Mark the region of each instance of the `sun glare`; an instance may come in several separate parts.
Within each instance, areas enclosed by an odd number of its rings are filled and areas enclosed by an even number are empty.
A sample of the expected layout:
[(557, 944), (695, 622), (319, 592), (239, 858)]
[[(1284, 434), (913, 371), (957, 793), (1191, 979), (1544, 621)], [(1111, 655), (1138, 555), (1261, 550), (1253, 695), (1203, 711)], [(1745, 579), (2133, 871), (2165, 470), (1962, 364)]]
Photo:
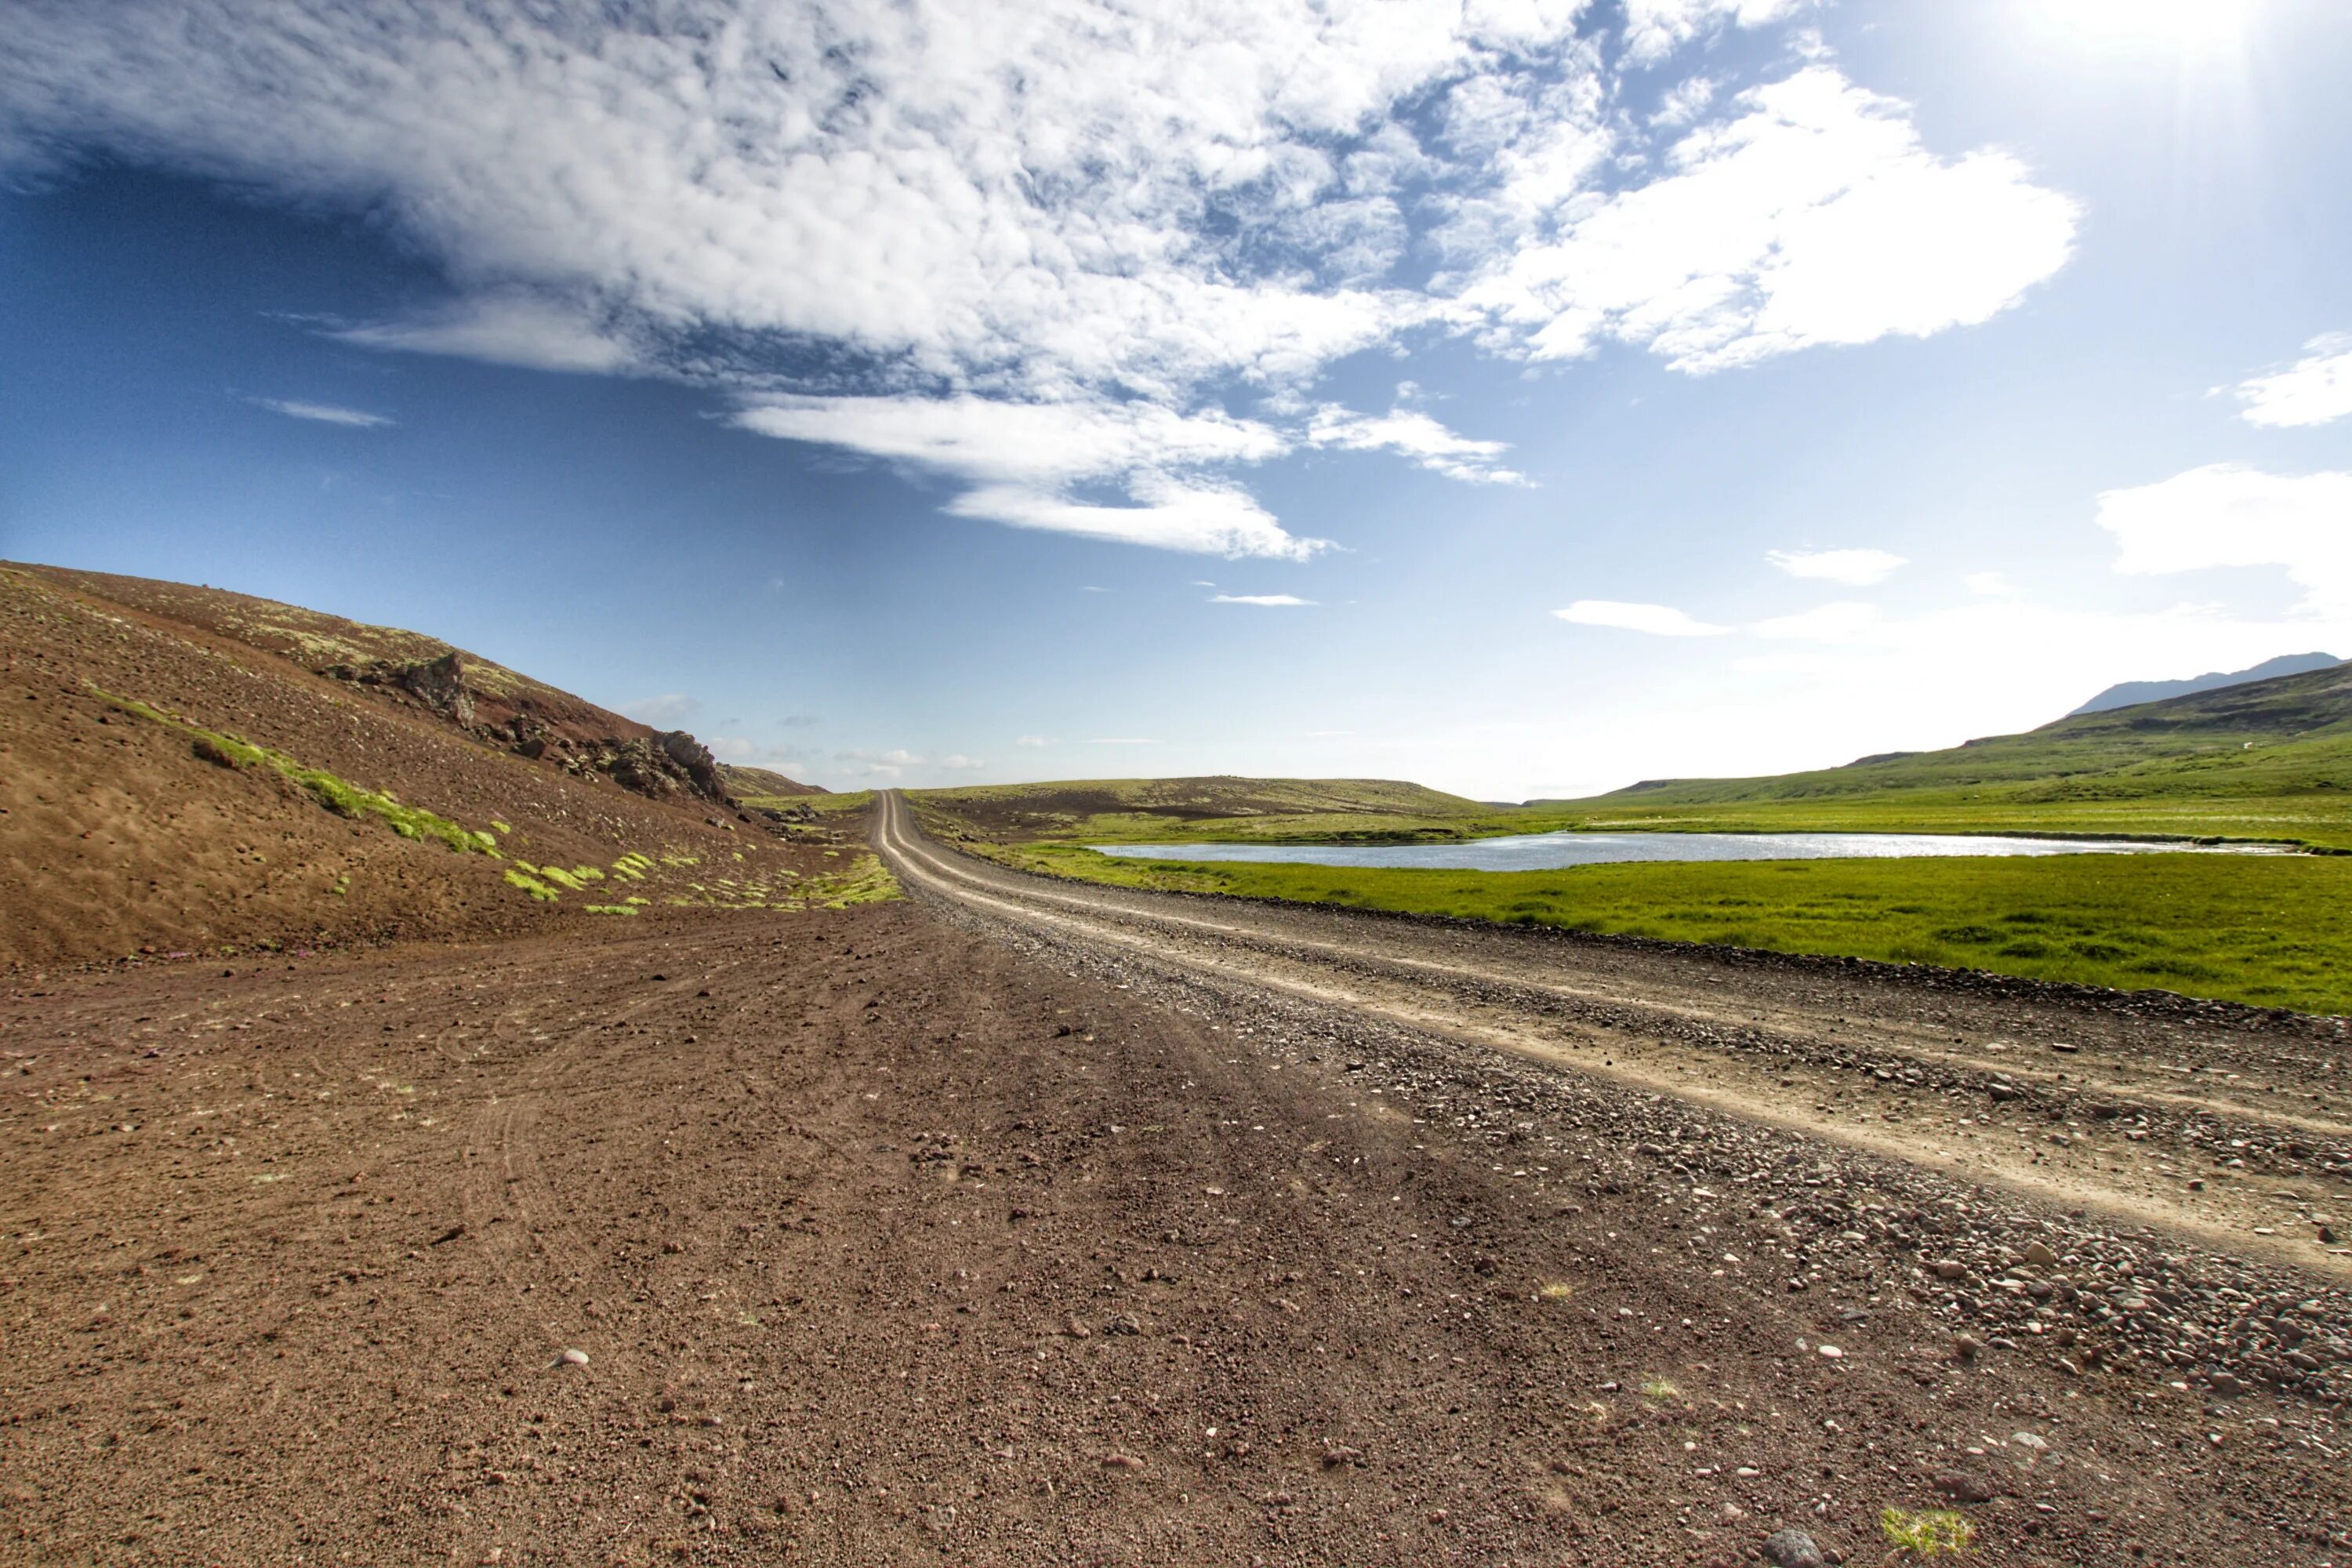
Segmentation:
[(2032, 7), (2049, 26), (2089, 45), (2174, 48), (2185, 54), (2214, 49), (2235, 42), (2244, 31), (2257, 0), (2032, 0)]

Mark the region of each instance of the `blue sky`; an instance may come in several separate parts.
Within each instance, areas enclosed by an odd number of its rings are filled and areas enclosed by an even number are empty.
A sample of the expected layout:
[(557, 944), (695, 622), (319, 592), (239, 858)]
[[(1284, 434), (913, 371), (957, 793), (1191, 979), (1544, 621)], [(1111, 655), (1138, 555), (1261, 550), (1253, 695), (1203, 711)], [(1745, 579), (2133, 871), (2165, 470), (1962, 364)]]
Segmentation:
[(228, 586), (438, 635), (604, 702), (828, 786), (1214, 772), (1404, 776), (1489, 799), (1594, 792), (1654, 775), (1772, 772), (2032, 726), (2106, 685), (2352, 647), (2352, 12), (2325, 0), (1990, 0), (1971, 5), (1723, 0), (938, 5), (646, 4), (559, 26), (521, 4), (384, 9), (345, 0), (19, 0), (0, 75), (0, 554)]

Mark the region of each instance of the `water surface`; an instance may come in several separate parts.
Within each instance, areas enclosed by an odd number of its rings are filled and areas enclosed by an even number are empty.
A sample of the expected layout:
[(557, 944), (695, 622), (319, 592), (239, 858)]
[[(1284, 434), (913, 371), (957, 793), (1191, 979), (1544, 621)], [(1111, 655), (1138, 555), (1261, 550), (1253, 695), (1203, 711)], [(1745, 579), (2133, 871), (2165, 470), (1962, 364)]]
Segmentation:
[(1557, 832), (1442, 843), (1317, 845), (1237, 843), (1093, 846), (1107, 855), (1151, 859), (1291, 863), (1331, 866), (1515, 871), (1618, 862), (1755, 860), (1917, 857), (1994, 857), (2174, 852), (2275, 853), (2271, 847), (1971, 835), (1861, 833)]

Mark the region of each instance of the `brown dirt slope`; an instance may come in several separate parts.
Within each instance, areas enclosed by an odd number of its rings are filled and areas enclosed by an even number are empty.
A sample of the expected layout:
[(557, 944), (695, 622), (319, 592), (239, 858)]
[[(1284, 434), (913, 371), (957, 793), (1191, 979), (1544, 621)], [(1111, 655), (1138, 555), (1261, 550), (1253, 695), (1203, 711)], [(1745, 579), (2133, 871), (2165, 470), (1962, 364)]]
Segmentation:
[(746, 801), (797, 796), (824, 795), (831, 793), (821, 786), (802, 783), (768, 769), (721, 763), (718, 772), (731, 795)]
[[(625, 787), (626, 769), (590, 765), (586, 742), (519, 751), (514, 720), (656, 752), (660, 736), (562, 692), (427, 639), (210, 590), (37, 568), (0, 566), (0, 969), (205, 953), (269, 943), (314, 946), (396, 937), (493, 934), (551, 921), (616, 918), (590, 909), (659, 914), (680, 904), (792, 904), (856, 858), (808, 838), (784, 845), (691, 786), (683, 764)], [(455, 682), (350, 679), (307, 667), (312, 661), (359, 672), (441, 668)], [(477, 693), (467, 721), (455, 716), (463, 694)]]

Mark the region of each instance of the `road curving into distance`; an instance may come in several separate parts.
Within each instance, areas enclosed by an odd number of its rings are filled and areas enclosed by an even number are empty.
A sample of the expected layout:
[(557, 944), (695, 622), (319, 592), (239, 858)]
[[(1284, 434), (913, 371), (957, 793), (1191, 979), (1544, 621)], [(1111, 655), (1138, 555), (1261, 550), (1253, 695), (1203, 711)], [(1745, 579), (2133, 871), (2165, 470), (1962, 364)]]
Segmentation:
[(925, 834), (902, 793), (879, 793), (874, 844), (911, 893), (978, 917), (1213, 984), (1324, 1007), (1646, 1090), (2041, 1201), (2158, 1228), (2210, 1248), (2291, 1266), (2341, 1283), (2352, 1272), (2352, 1136), (2343, 1094), (2352, 1042), (2343, 1023), (2146, 996), (2101, 997), (2024, 984), (1588, 938), (1564, 933), (1093, 886), (1024, 873), (948, 848)]

